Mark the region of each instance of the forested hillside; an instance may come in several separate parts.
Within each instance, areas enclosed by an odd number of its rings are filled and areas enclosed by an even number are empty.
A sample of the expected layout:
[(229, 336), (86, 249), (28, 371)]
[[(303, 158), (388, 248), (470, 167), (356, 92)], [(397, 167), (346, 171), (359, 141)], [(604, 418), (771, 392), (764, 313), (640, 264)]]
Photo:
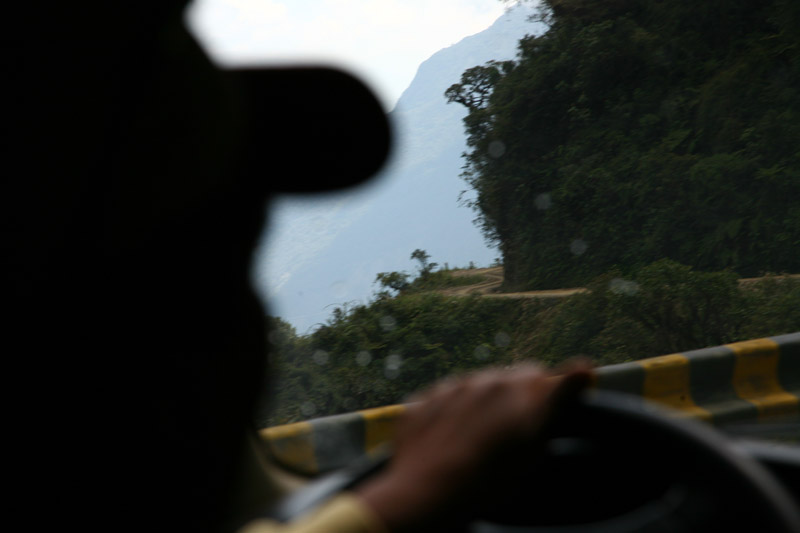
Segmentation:
[(448, 105), (442, 95), (447, 88), (458, 80), (465, 69), (492, 59), (507, 59), (515, 57), (518, 40), (528, 33), (542, 33), (546, 27), (528, 20), (535, 10), (521, 6), (507, 12), (488, 28), (437, 52), (421, 64), (415, 77), (389, 116), (395, 131), (394, 155), (383, 170), (364, 188), (311, 199), (304, 197), (283, 198), (274, 203), (270, 213), (270, 228), (267, 244), (261, 249), (260, 284), (271, 307), (301, 332), (308, 332), (326, 319), (332, 304), (356, 300), (362, 303), (368, 301), (375, 272), (409, 268), (408, 252), (419, 247), (428, 250), (444, 263), (465, 264), (472, 260), (485, 265), (497, 256), (497, 251), (488, 248), (479, 230), (472, 223), (473, 213), (458, 203), (459, 192), (466, 188), (459, 176), (462, 165), (461, 154), (467, 149), (461, 123), (467, 111), (462, 106)]
[(470, 109), (465, 121), (468, 138), (465, 178), (477, 193), (474, 205), (484, 232), (502, 251), (506, 290), (585, 287), (590, 290), (559, 300), (458, 297), (435, 291), (459, 283), (446, 269), (437, 270), (425, 251), (415, 250), (411, 257), (420, 263), (415, 279), (403, 272), (378, 273), (379, 290), (371, 304), (337, 307), (328, 322), (310, 335), (299, 337), (285, 321), (273, 320), (272, 411), (260, 413), (260, 424), (275, 424), (404, 401), (408, 394), (443, 376), (489, 365), (505, 365), (531, 358), (553, 366), (574, 355), (584, 355), (603, 365), (800, 330), (800, 279), (770, 275), (758, 282), (740, 283), (739, 278), (771, 273), (800, 273), (800, 31), (800, 3), (793, 0), (714, 0), (699, 2), (545, 0), (542, 16), (551, 28), (543, 35), (522, 39), (518, 59), (471, 67), (445, 97)]
[(508, 289), (580, 286), (613, 266), (627, 272), (665, 257), (702, 270), (732, 269), (743, 277), (766, 272), (800, 272), (800, 22), (800, 4), (792, 0), (730, 0), (653, 2), (648, 0), (587, 1), (581, 0), (546, 0), (543, 15), (551, 29), (541, 36), (522, 39), (518, 61), (490, 63), (470, 69), (446, 94), (449, 100), (470, 108), (465, 122), (469, 147), (465, 177), (478, 194), (474, 205), (485, 235), (500, 246)]
[(589, 283), (587, 292), (561, 299), (491, 298), (477, 296), (449, 296), (435, 290), (475, 279), (454, 276), (447, 270), (434, 270), (425, 256), (413, 281), (402, 273), (383, 273), (377, 277), (382, 287), (371, 304), (335, 309), (327, 323), (310, 335), (299, 337), (290, 325), (279, 319), (271, 320), (271, 372), (267, 390), (271, 391), (258, 416), (258, 424), (265, 426), (402, 402), (412, 393), (444, 376), (488, 366), (503, 366), (530, 359), (546, 365), (556, 365), (573, 356), (588, 357), (598, 366), (800, 330), (800, 279), (770, 276), (758, 281), (740, 285), (732, 272), (700, 272), (668, 260), (657, 261), (623, 278), (618, 271), (607, 272)]

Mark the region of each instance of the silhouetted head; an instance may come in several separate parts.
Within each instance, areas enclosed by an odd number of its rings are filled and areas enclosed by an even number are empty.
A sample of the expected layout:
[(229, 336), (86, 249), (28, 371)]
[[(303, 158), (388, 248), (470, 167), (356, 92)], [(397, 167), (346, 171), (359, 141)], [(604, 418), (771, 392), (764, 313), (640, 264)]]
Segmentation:
[[(125, 7), (109, 2), (91, 12), (84, 6), (59, 7), (35, 35), (19, 41), (9, 84), (19, 93), (7, 102), (14, 141), (8, 168), (18, 169), (6, 187), (10, 300), (19, 344), (20, 375), (26, 380), (28, 412), (20, 416), (21, 449), (42, 458), (60, 451), (50, 464), (49, 494), (73, 495), (59, 512), (90, 528), (107, 526), (112, 516), (126, 523), (149, 521), (158, 529), (218, 530), (249, 415), (265, 370), (264, 312), (249, 284), (251, 253), (264, 224), (266, 197), (276, 191), (323, 191), (359, 184), (373, 174), (387, 156), (389, 137), (385, 116), (371, 92), (349, 75), (324, 68), (221, 70), (212, 65), (182, 26), (182, 2), (156, 2)], [(31, 473), (25, 478), (37, 487), (40, 473)], [(85, 500), (88, 507), (76, 506), (74, 499)]]

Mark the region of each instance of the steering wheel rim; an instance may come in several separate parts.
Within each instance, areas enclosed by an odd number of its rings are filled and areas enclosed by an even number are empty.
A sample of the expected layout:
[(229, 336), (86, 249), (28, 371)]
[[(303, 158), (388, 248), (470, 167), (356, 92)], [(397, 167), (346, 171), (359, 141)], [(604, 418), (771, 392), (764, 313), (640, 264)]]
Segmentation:
[[(609, 391), (590, 391), (577, 402), (560, 413), (548, 431), (548, 450), (531, 469), (537, 476), (536, 484), (547, 488), (536, 496), (536, 518), (525, 522), (528, 528), (510, 527), (494, 524), (490, 527), (472, 527), (475, 533), (521, 532), (585, 532), (670, 531), (674, 529), (653, 526), (653, 522), (671, 515), (680, 516), (680, 508), (705, 511), (695, 503), (679, 501), (718, 491), (708, 503), (716, 505), (717, 513), (726, 513), (729, 522), (738, 526), (737, 517), (757, 517), (759, 532), (800, 532), (800, 513), (796, 504), (771, 473), (714, 429), (703, 423), (678, 416), (669, 416), (669, 410), (635, 396)], [(581, 513), (591, 491), (576, 490), (597, 481), (600, 461), (612, 462), (605, 472), (615, 474), (617, 479), (600, 481), (600, 503), (607, 505), (613, 498), (601, 496), (604, 491), (614, 495), (615, 484), (632, 483), (634, 487), (627, 497), (635, 500), (637, 491), (646, 499), (620, 513), (591, 520), (590, 513)], [(718, 530), (718, 517), (709, 512), (704, 526), (701, 517), (691, 531)], [(590, 473), (579, 468), (563, 469), (564, 464), (576, 459), (583, 457), (583, 467), (591, 460)], [(583, 472), (584, 476), (580, 483), (561, 483), (561, 493), (556, 475), (566, 479), (577, 472)], [(624, 468), (614, 469), (613, 461), (627, 462)], [(683, 527), (692, 526), (690, 522), (680, 522)], [(622, 443), (627, 443), (628, 449), (622, 449)]]
[[(531, 468), (540, 475), (542, 466), (578, 456), (585, 452), (581, 447), (587, 443), (594, 445), (612, 442), (622, 436), (638, 435), (655, 444), (658, 451), (675, 450), (692, 453), (708, 470), (717, 482), (722, 482), (748, 504), (750, 512), (759, 514), (759, 531), (781, 533), (800, 533), (800, 513), (789, 495), (766, 469), (734, 447), (719, 433), (702, 423), (668, 416), (663, 408), (650, 404), (639, 397), (613, 392), (596, 390), (588, 392), (557, 415), (547, 433), (547, 450)], [(374, 457), (362, 459), (345, 468), (316, 480), (277, 504), (265, 515), (280, 521), (288, 521), (310, 510), (342, 490), (347, 490), (380, 470), (390, 459), (390, 451)], [(529, 531), (533, 532), (614, 531), (614, 519), (572, 523), (532, 523), (522, 528), (517, 524), (500, 524), (490, 519), (476, 522), (470, 526), (474, 532), (490, 533)], [(536, 481), (536, 485), (550, 488), (548, 476), (544, 473)], [(643, 507), (633, 510), (630, 516), (647, 514)], [(540, 510), (554, 507), (540, 501)], [(628, 531), (649, 531), (646, 527)], [(600, 450), (604, 453), (609, 449), (601, 445)], [(613, 434), (607, 431), (608, 426), (614, 428)], [(576, 507), (581, 504), (572, 499)]]

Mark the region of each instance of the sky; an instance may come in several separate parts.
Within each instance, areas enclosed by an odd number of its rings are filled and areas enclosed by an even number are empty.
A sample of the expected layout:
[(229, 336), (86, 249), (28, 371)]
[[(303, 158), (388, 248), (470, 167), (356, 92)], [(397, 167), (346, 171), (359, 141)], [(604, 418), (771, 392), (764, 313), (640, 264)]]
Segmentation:
[(362, 78), (378, 95), (387, 111), (391, 110), (404, 89), (410, 84), (419, 65), (434, 53), (488, 27), (502, 14), (505, 4), (499, 0), (195, 0), (186, 13), (186, 20), (189, 27), (215, 62), (227, 66), (273, 63), (319, 63), (342, 67)]
[[(185, 13), (186, 24), (215, 63), (221, 66), (315, 63), (343, 68), (359, 77), (373, 89), (387, 112), (391, 111), (404, 90), (409, 86), (420, 64), (438, 51), (486, 29), (504, 12), (510, 3), (499, 0), (194, 0)], [(264, 280), (280, 279), (285, 273), (273, 271), (265, 258), (285, 255), (294, 248), (281, 245), (291, 236), (296, 239), (298, 235), (282, 228), (296, 227), (299, 221), (314, 221), (315, 210), (298, 210), (290, 198), (279, 197), (272, 200), (271, 222), (262, 244), (269, 253), (258, 252), (254, 266), (254, 285), (262, 298), (269, 302), (271, 310), (280, 316), (289, 316), (272, 293), (274, 287)], [(304, 241), (291, 243), (294, 247), (310, 245)], [(314, 240), (318, 234), (310, 230), (308, 240)]]

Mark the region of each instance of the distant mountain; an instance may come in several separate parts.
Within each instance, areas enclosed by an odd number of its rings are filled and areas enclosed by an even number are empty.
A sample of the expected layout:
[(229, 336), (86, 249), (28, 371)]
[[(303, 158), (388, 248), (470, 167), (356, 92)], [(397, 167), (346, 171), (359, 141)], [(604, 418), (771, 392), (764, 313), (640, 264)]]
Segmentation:
[(421, 64), (415, 77), (390, 114), (397, 140), (391, 160), (374, 182), (353, 191), (315, 196), (286, 196), (276, 199), (272, 207), (269, 230), (257, 254), (254, 272), (255, 285), (270, 304), (269, 314), (280, 316), (304, 333), (326, 320), (334, 306), (366, 302), (376, 289), (373, 283), (377, 272), (415, 269), (409, 257), (413, 249), (424, 248), (439, 265), (465, 266), (471, 262), (485, 267), (499, 254), (487, 247), (479, 231), (472, 222), (474, 212), (458, 204), (459, 193), (467, 187), (460, 176), (462, 164), (461, 155), (466, 148), (462, 122), (466, 110), (458, 104), (447, 104), (443, 94), (450, 85), (459, 81), (463, 70), (489, 61), (515, 58), (517, 42), (526, 34), (542, 33), (543, 24), (530, 22), (531, 8), (520, 6), (507, 12), (487, 29), (438, 52)]

